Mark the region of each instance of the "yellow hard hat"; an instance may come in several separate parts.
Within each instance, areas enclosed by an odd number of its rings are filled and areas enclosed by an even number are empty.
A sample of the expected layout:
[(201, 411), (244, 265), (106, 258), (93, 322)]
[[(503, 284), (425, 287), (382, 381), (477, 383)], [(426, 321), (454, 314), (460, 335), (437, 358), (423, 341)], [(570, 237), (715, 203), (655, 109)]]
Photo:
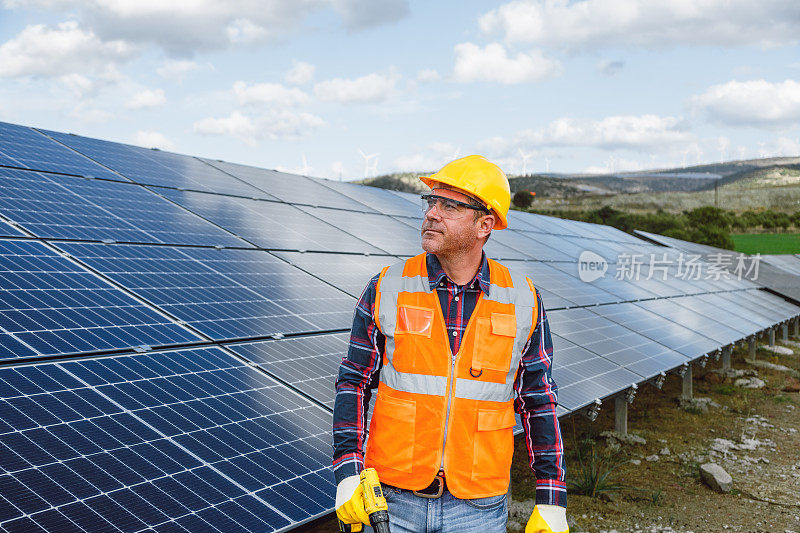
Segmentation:
[(487, 206), (493, 210), (498, 219), (494, 229), (505, 229), (507, 225), (507, 214), (510, 204), (510, 189), (507, 177), (498, 166), (488, 161), (485, 157), (477, 155), (470, 155), (450, 162), (433, 175), (419, 177), (428, 187), (433, 188), (436, 182), (449, 185), (470, 194), (483, 201)]

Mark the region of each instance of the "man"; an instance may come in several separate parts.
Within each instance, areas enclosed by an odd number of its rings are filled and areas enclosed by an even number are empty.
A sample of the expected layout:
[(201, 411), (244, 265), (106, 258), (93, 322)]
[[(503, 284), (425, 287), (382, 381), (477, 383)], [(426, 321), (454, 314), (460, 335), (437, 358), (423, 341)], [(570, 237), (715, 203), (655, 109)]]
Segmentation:
[[(484, 158), (473, 155), (450, 162), (433, 176), (419, 178), (431, 188), (431, 194), (423, 195), (422, 246), (426, 253), (384, 269), (369, 282), (357, 305), (348, 354), (340, 366), (334, 412), (334, 467), (337, 484), (336, 508), (339, 519), (348, 524), (368, 523), (357, 475), (365, 466), (377, 469), (389, 508), (391, 532), (506, 532), (507, 496), (513, 448), (514, 409), (521, 416), (531, 466), (537, 478), (536, 505), (527, 526), (526, 533), (568, 533), (565, 516), (566, 496), (563, 450), (556, 410), (556, 386), (551, 377), (552, 343), (544, 308), (531, 280), (486, 257), (482, 249), (492, 230), (505, 229), (511, 193), (505, 173)], [(371, 390), (377, 386), (378, 391), (365, 454), (366, 422)]]

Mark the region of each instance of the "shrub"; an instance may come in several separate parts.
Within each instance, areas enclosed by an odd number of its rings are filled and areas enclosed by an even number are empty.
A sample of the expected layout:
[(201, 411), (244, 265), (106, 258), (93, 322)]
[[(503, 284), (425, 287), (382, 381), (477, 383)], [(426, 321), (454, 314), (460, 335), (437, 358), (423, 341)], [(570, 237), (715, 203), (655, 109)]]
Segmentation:
[(516, 207), (521, 208), (526, 208), (530, 207), (533, 201), (533, 196), (530, 191), (524, 190), (520, 190), (514, 194), (513, 199), (513, 203)]

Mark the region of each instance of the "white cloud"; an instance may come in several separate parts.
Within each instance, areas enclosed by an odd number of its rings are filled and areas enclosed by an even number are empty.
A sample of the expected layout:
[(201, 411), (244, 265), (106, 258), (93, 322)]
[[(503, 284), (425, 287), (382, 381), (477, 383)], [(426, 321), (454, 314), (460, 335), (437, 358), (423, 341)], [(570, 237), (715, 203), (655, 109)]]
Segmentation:
[(584, 168), (581, 172), (588, 174), (605, 174), (623, 172), (637, 171), (649, 168), (647, 165), (643, 165), (637, 161), (620, 158), (610, 157), (605, 162), (605, 166), (597, 166), (595, 165)]
[(491, 43), (482, 48), (472, 43), (462, 43), (455, 46), (455, 62), (453, 74), (454, 81), (465, 83), (479, 81), (486, 81), (507, 84), (512, 84), (536, 82), (557, 76), (561, 70), (559, 62), (545, 58), (540, 51), (534, 50), (529, 53), (518, 52), (514, 57), (509, 57), (504, 47), (498, 43)]
[(421, 82), (431, 82), (440, 81), (441, 77), (438, 71), (434, 69), (423, 69), (418, 72), (417, 76), (417, 80)]
[(204, 135), (225, 135), (235, 137), (250, 145), (255, 145), (257, 140), (264, 138), (293, 140), (301, 138), (315, 129), (324, 125), (324, 120), (310, 113), (287, 110), (282, 110), (271, 112), (252, 118), (236, 110), (227, 117), (215, 118), (211, 117), (203, 119), (194, 123), (193, 130), (197, 133)]
[(6, 7), (13, 8), (58, 10), (78, 18), (83, 26), (91, 28), (100, 38), (119, 39), (142, 44), (156, 44), (171, 54), (181, 56), (206, 50), (223, 49), (232, 44), (248, 44), (278, 39), (297, 29), (307, 17), (315, 13), (333, 10), (339, 14), (343, 26), (350, 30), (359, 30), (394, 22), (410, 13), (407, 0), (386, 0), (379, 2), (367, 0), (228, 0), (224, 2), (211, 0), (25, 0), (5, 0)]
[(403, 155), (396, 158), (393, 162), (394, 167), (400, 171), (409, 172), (434, 172), (450, 161), (466, 154), (461, 153), (461, 149), (453, 144), (444, 142), (434, 142), (419, 148), (414, 153)]
[(287, 88), (281, 84), (273, 83), (266, 83), (256, 84), (248, 86), (244, 81), (236, 81), (233, 86), (233, 91), (236, 96), (239, 103), (243, 105), (264, 103), (281, 105), (282, 106), (293, 106), (307, 102), (309, 98), (307, 94), (301, 90), (296, 88)]
[(618, 60), (603, 60), (597, 64), (597, 70), (602, 74), (608, 76), (612, 76), (620, 72), (624, 66), (624, 61)]
[(387, 99), (394, 93), (396, 84), (400, 77), (394, 71), (387, 74), (380, 74), (374, 73), (354, 79), (335, 78), (318, 83), (314, 86), (314, 93), (320, 100), (347, 103), (381, 102)]
[(132, 141), (133, 144), (147, 148), (157, 148), (167, 150), (175, 150), (175, 144), (161, 133), (154, 131), (137, 131)]
[(625, 149), (642, 152), (660, 151), (672, 147), (683, 147), (695, 140), (695, 136), (686, 130), (686, 125), (682, 119), (674, 117), (664, 117), (653, 115), (639, 116), (612, 116), (597, 120), (580, 119), (565, 117), (554, 120), (544, 127), (536, 130), (523, 130), (509, 137), (490, 137), (477, 144), (479, 151), (505, 157), (518, 158), (518, 149), (528, 152), (531, 148), (554, 147), (586, 147), (612, 151), (619, 149)]
[(151, 90), (147, 89), (135, 94), (126, 105), (127, 108), (132, 109), (146, 109), (158, 107), (166, 104), (166, 99), (164, 91), (160, 89)]
[(180, 81), (189, 73), (200, 69), (200, 65), (193, 61), (189, 60), (179, 60), (167, 59), (157, 68), (156, 72), (162, 77), (171, 80)]
[(206, 118), (196, 122), (193, 125), (194, 132), (204, 135), (229, 135), (240, 139), (251, 145), (255, 145), (255, 140), (258, 135), (258, 131), (252, 120), (238, 111), (234, 111), (230, 116), (219, 118)]
[(115, 69), (116, 65), (126, 61), (131, 58), (135, 50), (131, 45), (120, 40), (104, 41), (91, 31), (81, 29), (75, 21), (60, 23), (54, 28), (39, 24), (28, 26), (17, 36), (0, 45), (0, 77), (56, 77), (74, 74), (96, 73)]
[(297, 85), (304, 85), (313, 81), (316, 67), (310, 63), (299, 61), (295, 61), (293, 67), (285, 74), (285, 81), (290, 84)]
[(705, 93), (691, 98), (690, 102), (694, 107), (705, 111), (713, 121), (735, 126), (772, 127), (792, 126), (800, 122), (800, 82), (792, 80), (775, 83), (762, 80), (744, 82), (732, 81), (727, 83), (710, 87)]
[(508, 42), (522, 42), (576, 49), (585, 49), (623, 45), (650, 47), (690, 45), (714, 45), (725, 46), (748, 45), (773, 46), (797, 43), (800, 35), (800, 10), (797, 3), (783, 0), (702, 0), (582, 0), (570, 2), (566, 0), (514, 0), (488, 12), (479, 19), (481, 29), (488, 34), (502, 33)]

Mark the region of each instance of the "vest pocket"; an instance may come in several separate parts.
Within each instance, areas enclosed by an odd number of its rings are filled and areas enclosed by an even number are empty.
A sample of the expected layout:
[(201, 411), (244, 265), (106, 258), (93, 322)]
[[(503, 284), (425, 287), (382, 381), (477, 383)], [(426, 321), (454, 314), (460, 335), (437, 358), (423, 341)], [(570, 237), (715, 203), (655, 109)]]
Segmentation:
[(404, 305), (400, 305), (398, 308), (397, 322), (395, 334), (406, 333), (430, 337), (431, 333), (434, 314), (433, 309), (422, 307)]
[(367, 453), (371, 462), (399, 471), (411, 473), (413, 468), (416, 418), (416, 401), (408, 400), (379, 395), (376, 401)]
[(481, 317), (476, 319), (476, 331), (473, 346), (473, 354), (471, 366), (472, 376), (483, 373), (481, 380), (501, 383), (505, 383), (507, 373), (510, 369), (516, 334), (516, 318), (514, 314), (492, 313), (490, 317)]
[(514, 410), (508, 406), (500, 410), (496, 409), (478, 409), (477, 416), (477, 426), (474, 441), (472, 472), (472, 479), (501, 479), (509, 475), (513, 452), (513, 428), (515, 424)]

